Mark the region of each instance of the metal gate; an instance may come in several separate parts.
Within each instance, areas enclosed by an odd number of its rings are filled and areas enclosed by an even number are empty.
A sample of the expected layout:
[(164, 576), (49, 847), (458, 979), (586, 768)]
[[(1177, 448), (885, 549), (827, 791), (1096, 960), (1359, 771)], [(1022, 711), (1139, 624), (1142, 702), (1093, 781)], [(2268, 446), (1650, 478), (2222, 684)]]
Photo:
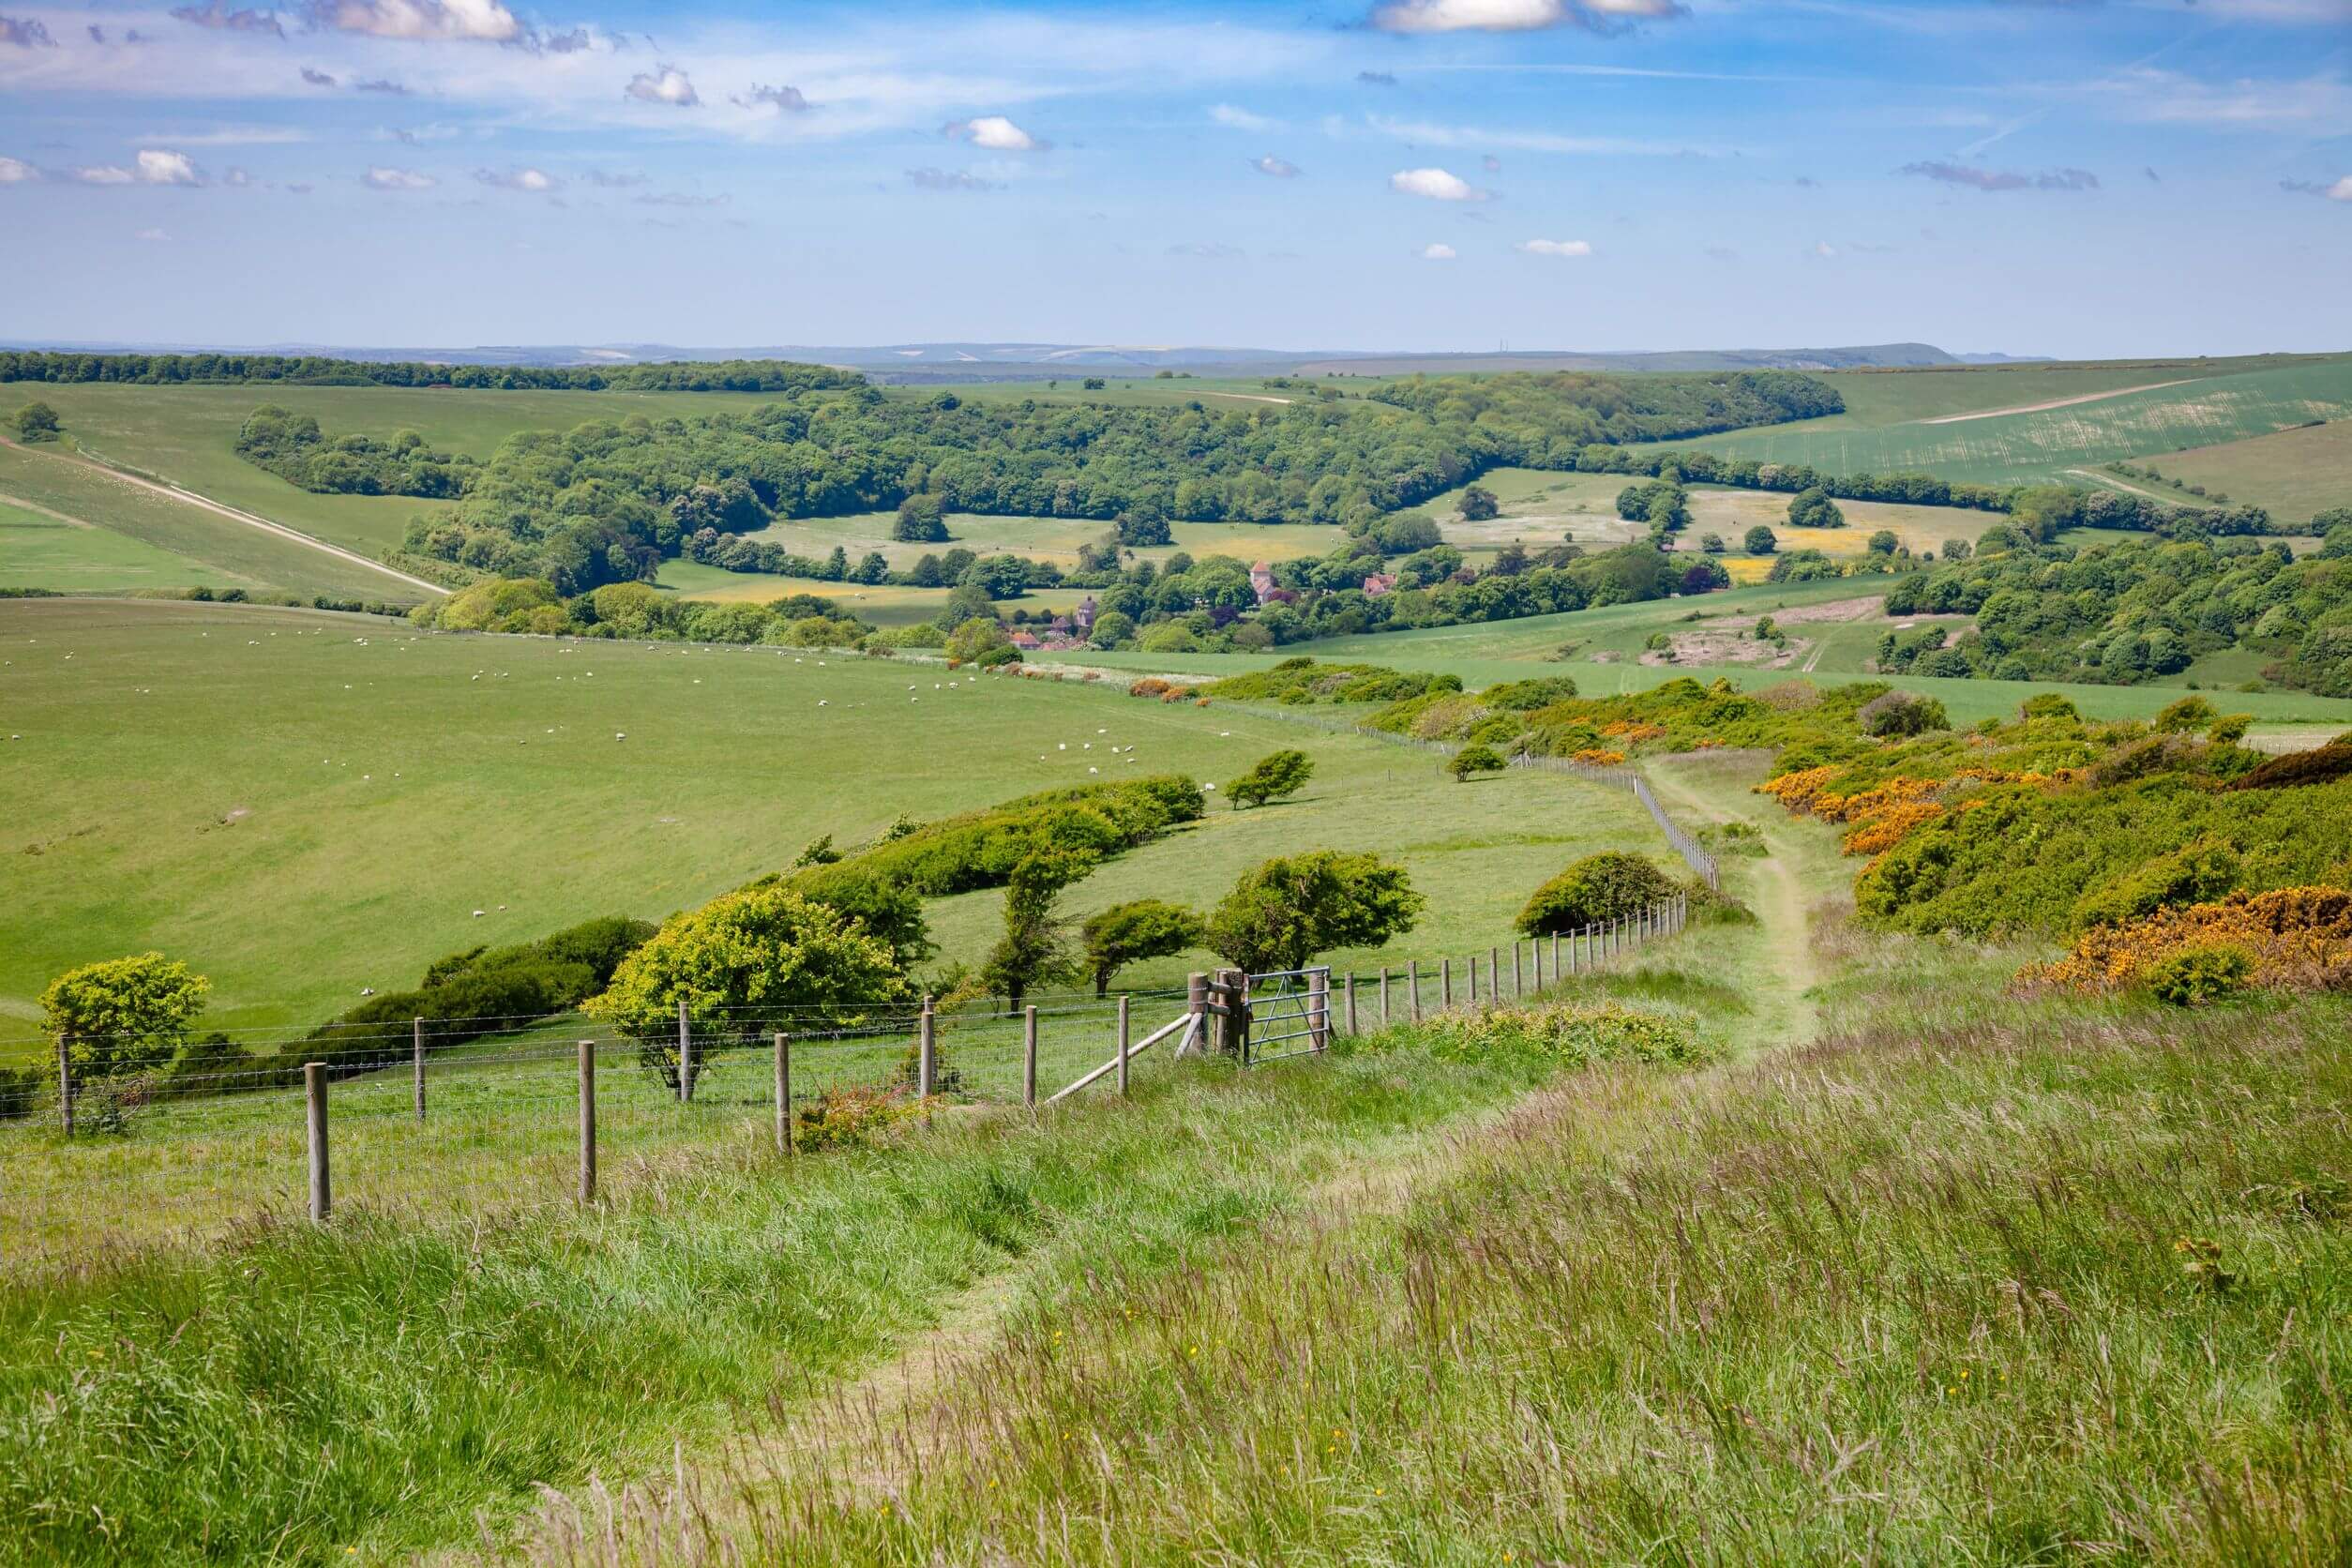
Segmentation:
[(1255, 1066), (1326, 1049), (1332, 1033), (1330, 968), (1323, 967), (1246, 975), (1244, 982), (1241, 1061), (1244, 1066)]

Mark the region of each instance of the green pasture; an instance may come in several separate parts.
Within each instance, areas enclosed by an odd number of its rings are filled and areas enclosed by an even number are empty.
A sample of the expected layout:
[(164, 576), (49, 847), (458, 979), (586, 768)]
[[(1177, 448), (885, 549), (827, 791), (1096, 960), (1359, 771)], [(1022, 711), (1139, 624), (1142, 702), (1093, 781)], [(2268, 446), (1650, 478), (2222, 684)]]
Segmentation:
[[(2296, 523), (2332, 507), (2352, 506), (2352, 418), (2333, 417), (2328, 422), (2149, 459), (2149, 463), (2168, 480), (2174, 478), (2266, 507), (2276, 519)], [(2179, 494), (2164, 484), (2131, 479), (2133, 486), (2161, 494)]]
[[(150, 490), (53, 450), (0, 446), (0, 495), (19, 505), (72, 519), (208, 568), (215, 582), (386, 602), (415, 602), (427, 593), (400, 580)], [(154, 585), (152, 581), (122, 570), (111, 578), (85, 566), (87, 588), (115, 590)], [(163, 582), (192, 585), (207, 579), (188, 577)], [(71, 584), (38, 581), (26, 586), (67, 586)]]
[(2279, 367), (2218, 374), (2148, 372), (2148, 384), (2178, 380), (2180, 384), (2037, 412), (2010, 413), (1950, 423), (1909, 421), (1865, 428), (1819, 420), (1722, 434), (1674, 445), (1698, 446), (1728, 456), (1811, 466), (1829, 473), (1926, 471), (1949, 479), (1998, 484), (2040, 481), (2097, 482), (2095, 476), (2076, 472), (2120, 459), (2140, 459), (2264, 435), (2315, 420), (2352, 415), (2352, 356), (2290, 362)]
[(2311, 355), (2255, 355), (2223, 358), (2185, 357), (2073, 363), (1908, 368), (1817, 372), (1845, 397), (1847, 413), (1805, 425), (1809, 430), (1874, 429), (1960, 415), (2013, 410), (2063, 400), (2099, 397), (2159, 383), (2249, 373), (2314, 362)]
[[(928, 820), (1042, 789), (1172, 770), (1221, 784), (1278, 746), (1308, 749), (1319, 771), (1298, 802), (1243, 814), (1216, 807), (1206, 822), (1107, 866), (1064, 898), (1073, 916), (1138, 896), (1209, 904), (1251, 863), (1289, 848), (1374, 849), (1397, 857), (1434, 897), (1428, 921), (1393, 957), (1456, 955), (1507, 939), (1507, 921), (1536, 884), (1576, 855), (1611, 844), (1660, 847), (1652, 825), (1627, 797), (1545, 775), (1453, 785), (1433, 757), (1225, 709), (1130, 700), (1115, 684), (950, 674), (942, 665), (802, 651), (423, 634), (381, 620), (212, 604), (59, 600), (0, 602), (2, 741), (10, 897), (0, 904), (0, 1032), (34, 1053), (35, 998), (48, 979), (72, 964), (159, 947), (214, 980), (211, 1026), (307, 1027), (357, 1002), (362, 988), (412, 985), (431, 958), (478, 943), (525, 941), (598, 913), (660, 918), (782, 866), (818, 835), (862, 844), (902, 812)], [(986, 893), (934, 905), (943, 961), (976, 961), (993, 936), (999, 898)], [(1199, 954), (1138, 972), (1135, 983), (1172, 980), (1206, 958)]]
[(114, 592), (128, 589), (183, 587), (252, 587), (260, 584), (124, 534), (70, 520), (60, 514), (0, 501), (0, 587), (38, 587), (66, 592)]

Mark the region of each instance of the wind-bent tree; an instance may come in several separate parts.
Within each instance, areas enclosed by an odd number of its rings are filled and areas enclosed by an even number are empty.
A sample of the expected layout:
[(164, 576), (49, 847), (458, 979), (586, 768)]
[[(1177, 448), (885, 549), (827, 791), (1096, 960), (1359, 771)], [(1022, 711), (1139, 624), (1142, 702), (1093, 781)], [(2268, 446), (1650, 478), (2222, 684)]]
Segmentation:
[(61, 1040), (77, 1078), (102, 1078), (158, 1067), (168, 1063), (187, 1038), (189, 1025), (201, 1011), (210, 984), (182, 962), (153, 953), (83, 965), (54, 978), (40, 997), (46, 1032)]
[(1302, 969), (1320, 953), (1342, 948), (1378, 945), (1412, 929), (1427, 901), (1411, 887), (1406, 871), (1371, 854), (1319, 851), (1268, 860), (1244, 874), (1210, 917), (1207, 929), (1208, 944), (1235, 967), (1259, 973)]
[(1185, 907), (1149, 897), (1113, 906), (1088, 919), (1081, 931), (1086, 965), (1092, 972), (1097, 995), (1106, 994), (1112, 976), (1127, 964), (1148, 958), (1172, 956), (1202, 942), (1205, 926), (1200, 916)]
[(1269, 801), (1289, 796), (1304, 786), (1313, 773), (1313, 763), (1303, 750), (1286, 749), (1268, 755), (1226, 788), (1235, 809), (1263, 805)]
[(991, 991), (1006, 996), (1008, 1010), (1018, 1011), (1029, 989), (1044, 985), (1075, 982), (1080, 972), (1068, 945), (1065, 924), (1054, 913), (1054, 904), (1064, 888), (1088, 875), (1095, 866), (1094, 856), (1079, 851), (1042, 847), (1032, 852), (1013, 867), (1005, 889), (1004, 931), (983, 963), (980, 977)]

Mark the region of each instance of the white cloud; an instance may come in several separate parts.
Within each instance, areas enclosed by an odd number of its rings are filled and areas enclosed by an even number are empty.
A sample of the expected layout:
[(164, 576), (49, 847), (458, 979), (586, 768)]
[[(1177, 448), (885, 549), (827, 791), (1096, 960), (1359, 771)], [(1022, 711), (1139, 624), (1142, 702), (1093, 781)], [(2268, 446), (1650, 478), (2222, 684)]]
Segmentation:
[(769, 86), (754, 83), (746, 95), (732, 96), (730, 100), (741, 108), (771, 110), (778, 113), (803, 113), (811, 107), (801, 90), (789, 84)]
[[(1424, 147), (1502, 147), (1516, 150), (1576, 155), (1722, 156), (1734, 149), (1680, 142), (1615, 137), (1571, 136), (1537, 131), (1521, 131), (1401, 119), (1386, 115), (1367, 114), (1364, 123), (1378, 133)], [(1485, 160), (1492, 172), (1499, 171), (1500, 161), (1489, 157)]]
[(118, 166), (101, 165), (78, 167), (71, 172), (72, 178), (80, 183), (99, 186), (120, 186), (133, 184), (136, 176), (128, 170)]
[(10, 157), (0, 156), (0, 185), (8, 185), (35, 182), (41, 178), (40, 172), (33, 165)]
[(652, 72), (641, 72), (632, 77), (625, 90), (625, 96), (635, 100), (660, 103), (677, 107), (693, 107), (701, 102), (686, 72), (670, 65), (661, 64)]
[(1812, 254), (1820, 259), (1831, 259), (1837, 255), (1837, 249), (1826, 241), (1819, 241), (1813, 247)]
[(501, 0), (314, 0), (309, 9), (314, 23), (332, 29), (380, 38), (406, 39), (461, 39), (504, 42), (516, 40), (524, 33), (520, 23)]
[(486, 169), (477, 170), (474, 176), (477, 182), (499, 188), (534, 193), (553, 192), (561, 188), (561, 180), (538, 169), (530, 167), (520, 167), (504, 172)]
[(943, 128), (943, 134), (968, 141), (975, 146), (993, 151), (1026, 151), (1042, 150), (1046, 144), (1003, 115), (990, 115), (953, 123)]
[(2329, 199), (2338, 202), (2352, 203), (2352, 175), (2347, 175), (2335, 183), (2327, 192)]
[(1251, 160), (1250, 165), (1259, 172), (1272, 177), (1286, 179), (1298, 177), (1302, 172), (1297, 166), (1277, 156), (1270, 154)]
[(918, 188), (944, 192), (979, 192), (1004, 189), (1003, 183), (966, 171), (949, 171), (935, 167), (907, 169), (905, 177)]
[(1515, 249), (1525, 254), (1546, 257), (1568, 259), (1588, 257), (1593, 252), (1590, 243), (1582, 240), (1557, 240), (1538, 238), (1516, 243)]
[(143, 184), (191, 187), (203, 184), (203, 174), (188, 156), (180, 152), (158, 149), (141, 149), (136, 156), (136, 176)]
[(1471, 202), (1488, 199), (1491, 193), (1480, 190), (1444, 169), (1432, 167), (1400, 171), (1391, 175), (1389, 183), (1392, 190), (1398, 193), (1448, 202)]
[(1576, 25), (1601, 32), (1613, 32), (1639, 22), (1681, 16), (1688, 8), (1678, 0), (1391, 0), (1376, 7), (1368, 20), (1379, 30), (1412, 34), (1479, 31), (1507, 32), (1538, 30), (1563, 25)]
[(170, 235), (160, 228), (150, 228), (137, 232), (135, 238), (140, 241), (153, 243), (169, 241)]
[(438, 182), (433, 176), (406, 169), (384, 166), (372, 166), (363, 177), (363, 184), (378, 190), (408, 191), (421, 190), (433, 188)]
[(1214, 123), (1227, 128), (1255, 131), (1264, 131), (1279, 128), (1279, 122), (1229, 103), (1219, 103), (1210, 108), (1209, 116)]
[(1451, 261), (1456, 259), (1457, 253), (1454, 248), (1441, 242), (1434, 242), (1424, 247), (1418, 253), (1420, 258), (1426, 261)]

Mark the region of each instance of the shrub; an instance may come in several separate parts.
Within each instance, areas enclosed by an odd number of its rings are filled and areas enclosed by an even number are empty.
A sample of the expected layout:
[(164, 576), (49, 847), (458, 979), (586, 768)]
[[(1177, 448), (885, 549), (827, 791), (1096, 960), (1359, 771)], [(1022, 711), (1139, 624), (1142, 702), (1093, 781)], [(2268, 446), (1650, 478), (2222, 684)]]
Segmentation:
[(820, 1152), (867, 1146), (880, 1134), (917, 1114), (918, 1104), (878, 1089), (851, 1087), (829, 1090), (801, 1104), (795, 1114), (795, 1144), (804, 1151)]
[(1890, 691), (1865, 704), (1855, 716), (1865, 733), (1881, 738), (1913, 737), (1933, 731), (1948, 730), (1952, 727), (1943, 705), (1937, 700), (1907, 691)]
[(2080, 715), (2074, 704), (2063, 695), (2054, 692), (2037, 693), (2026, 700), (2020, 709), (2020, 719), (2028, 721), (2043, 718), (2060, 718), (2068, 720), (2079, 720)]
[(1845, 516), (1826, 490), (1817, 487), (1800, 492), (1790, 501), (1786, 520), (1791, 526), (1828, 529), (1837, 529), (1845, 526)]
[(1488, 746), (1481, 744), (1465, 746), (1449, 761), (1446, 771), (1456, 780), (1464, 783), (1477, 774), (1499, 773), (1505, 769), (1506, 761), (1502, 755)]
[(1731, 821), (1701, 827), (1697, 836), (1700, 843), (1718, 858), (1728, 856), (1764, 857), (1770, 852), (1761, 831), (1751, 823), (1741, 821)]
[(2176, 701), (2160, 711), (2154, 721), (2154, 729), (2160, 732), (2201, 732), (2209, 729), (2220, 716), (2208, 700), (2198, 696), (2188, 696)]
[(1377, 946), (1413, 928), (1427, 900), (1412, 889), (1405, 870), (1368, 853), (1350, 854), (1326, 850), (1268, 860), (1244, 874), (1207, 921), (1207, 943), (1234, 966), (1256, 973), (1302, 968), (1319, 953), (1349, 947)]
[(1496, 1007), (1439, 1015), (1421, 1025), (1432, 1055), (1448, 1061), (1473, 1062), (1502, 1056), (1530, 1057), (1549, 1065), (1571, 1070), (1610, 1063), (1628, 1062), (1657, 1065), (1692, 1065), (1706, 1056), (1690, 1019), (1608, 1003), (1592, 1005), (1561, 1003), (1533, 1007)]
[(2254, 967), (2251, 955), (2235, 946), (2213, 945), (2187, 949), (2165, 957), (2149, 965), (2146, 972), (2148, 989), (2158, 1000), (2175, 1005), (2202, 1005), (2248, 988)]
[(2352, 734), (2346, 734), (2314, 749), (2278, 756), (2259, 765), (2228, 786), (2234, 791), (2254, 791), (2308, 787), (2332, 782), (2352, 775)]
[(33, 1114), (38, 1108), (48, 1082), (48, 1075), (38, 1066), (18, 1069), (0, 1065), (0, 1121), (23, 1119)]
[(170, 1063), (160, 1092), (174, 1096), (234, 1093), (267, 1087), (291, 1079), (298, 1068), (290, 1061), (271, 1064), (224, 1033), (215, 1032), (182, 1045)]
[(1270, 754), (1225, 788), (1235, 809), (1258, 806), (1296, 793), (1311, 777), (1314, 764), (1303, 750), (1286, 749)]
[(1550, 676), (1507, 683), (1487, 688), (1479, 694), (1480, 701), (1488, 708), (1507, 712), (1530, 712), (1577, 697), (1576, 682), (1566, 676)]
[(1564, 934), (1613, 920), (1668, 898), (1679, 889), (1675, 881), (1645, 856), (1609, 850), (1578, 860), (1534, 892), (1517, 918), (1516, 928), (1528, 937)]
[(45, 1033), (62, 1037), (77, 1078), (96, 1079), (151, 1068), (168, 1062), (187, 1035), (188, 1024), (201, 1010), (210, 983), (180, 962), (152, 953), (83, 965), (56, 977), (40, 996)]

